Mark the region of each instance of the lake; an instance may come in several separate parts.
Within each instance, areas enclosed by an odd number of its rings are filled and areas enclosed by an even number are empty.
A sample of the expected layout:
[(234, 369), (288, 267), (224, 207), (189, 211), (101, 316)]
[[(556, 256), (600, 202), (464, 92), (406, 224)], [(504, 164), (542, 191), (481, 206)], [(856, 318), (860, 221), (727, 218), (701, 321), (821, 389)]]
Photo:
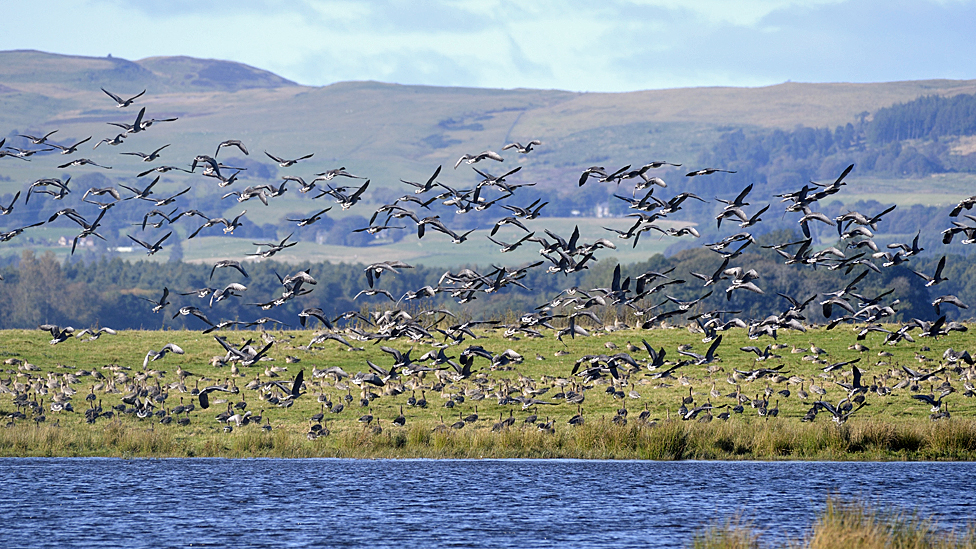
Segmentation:
[(856, 497), (887, 508), (918, 509), (924, 515), (934, 515), (943, 528), (958, 528), (974, 517), (975, 463), (756, 462), (674, 462), (546, 460), (146, 459), (22, 459), (0, 459), (0, 472), (5, 483), (0, 502), (5, 524), (0, 531), (0, 547), (62, 548), (67, 547), (374, 547), (679, 547), (689, 545), (697, 528), (739, 513), (765, 530), (764, 541), (803, 537), (828, 494)]

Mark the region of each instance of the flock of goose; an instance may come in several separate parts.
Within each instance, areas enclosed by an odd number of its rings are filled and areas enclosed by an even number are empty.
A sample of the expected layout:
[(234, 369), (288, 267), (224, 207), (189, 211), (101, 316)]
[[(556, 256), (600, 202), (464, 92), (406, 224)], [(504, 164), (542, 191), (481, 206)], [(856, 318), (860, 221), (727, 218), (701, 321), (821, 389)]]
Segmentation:
[[(261, 362), (299, 359), (272, 355), (292, 338), (262, 330), (295, 323), (266, 316), (252, 321), (212, 319), (195, 305), (170, 303), (174, 294), (214, 304), (247, 294), (246, 259), (218, 261), (211, 270), (234, 269), (242, 278), (222, 288), (207, 287), (176, 292), (161, 287), (158, 299), (147, 299), (146, 313), (192, 317), (206, 335), (232, 328), (261, 327), (261, 344), (251, 338), (234, 343), (220, 333), (212, 335), (221, 353), (211, 361), (228, 373), (219, 381), (178, 368), (174, 377), (154, 367), (169, 353), (185, 353), (176, 342), (146, 353), (141, 367), (115, 364), (68, 373), (46, 372), (19, 358), (6, 360), (11, 376), (0, 380), (0, 392), (11, 395), (16, 411), (7, 413), (12, 422), (73, 412), (74, 386), (92, 379), (83, 413), (88, 423), (122, 414), (186, 425), (195, 411), (211, 422), (210, 405), (227, 405), (215, 416), (227, 432), (250, 423), (271, 429), (268, 415), (249, 409), (248, 390), (267, 407), (287, 408), (308, 393), (315, 393), (321, 410), (310, 418), (309, 439), (329, 433), (322, 420), (356, 406), (367, 412), (358, 419), (373, 430), (382, 430), (372, 412), (373, 400), (385, 397), (400, 414), (387, 420), (394, 426), (406, 425), (403, 406), (428, 407), (427, 394), (440, 395), (441, 405), (459, 420), (436, 427), (459, 429), (486, 419), (477, 413), (477, 403), (490, 398), (507, 409), (491, 427), (496, 430), (514, 427), (516, 408), (525, 412), (517, 421), (551, 432), (555, 421), (537, 414), (549, 406), (573, 406), (572, 426), (584, 422), (585, 392), (600, 386), (615, 400), (647, 398), (639, 390), (687, 385), (689, 393), (667, 410), (681, 420), (728, 419), (749, 409), (765, 419), (779, 417), (779, 399), (796, 398), (810, 406), (801, 420), (812, 421), (823, 411), (841, 424), (875, 398), (891, 398), (903, 391), (931, 407), (931, 419), (949, 418), (947, 397), (957, 392), (972, 397), (973, 359), (967, 352), (946, 351), (937, 366), (928, 358), (918, 370), (886, 361), (882, 351), (870, 384), (858, 365), (867, 346), (851, 345), (858, 358), (831, 363), (816, 345), (791, 350), (824, 367), (820, 377), (790, 375), (780, 354), (787, 346), (775, 343), (778, 331), (805, 332), (807, 307), (819, 306), (831, 329), (840, 324), (854, 325), (858, 342), (875, 333), (885, 346), (915, 342), (912, 335), (935, 338), (967, 328), (942, 316), (932, 323), (916, 319), (897, 328), (890, 326), (899, 300), (889, 290), (873, 297), (858, 292), (857, 284), (873, 273), (907, 262), (922, 251), (917, 242), (890, 244), (884, 252), (871, 239), (887, 211), (868, 214), (853, 211), (832, 219), (815, 209), (818, 202), (843, 190), (851, 165), (830, 183), (814, 183), (776, 197), (796, 219), (804, 238), (771, 246), (788, 265), (821, 267), (851, 274), (849, 282), (811, 296), (780, 295), (782, 308), (762, 319), (739, 319), (737, 311), (705, 310), (701, 301), (723, 284), (727, 298), (739, 290), (763, 295), (760, 272), (734, 263), (756, 240), (746, 229), (756, 226), (773, 204), (751, 207), (751, 183), (734, 197), (714, 199), (724, 206), (715, 218), (718, 227), (736, 222), (741, 231), (704, 246), (715, 252), (719, 267), (707, 273), (643, 272), (625, 276), (618, 264), (606, 288), (568, 288), (508, 325), (496, 320), (459, 322), (451, 310), (423, 306), (425, 300), (447, 293), (460, 305), (511, 286), (526, 288), (522, 281), (532, 269), (569, 274), (588, 269), (602, 250), (617, 248), (608, 237), (585, 238), (577, 228), (567, 237), (548, 229), (533, 233), (525, 223), (539, 218), (548, 202), (518, 203), (518, 189), (533, 184), (508, 181), (522, 166), (496, 176), (489, 172), (507, 159), (487, 150), (459, 157), (453, 169), (469, 164), (479, 180), (469, 189), (454, 188), (440, 181), (440, 165), (425, 182), (400, 181), (413, 192), (376, 208), (363, 232), (416, 229), (417, 238), (441, 238), (460, 245), (474, 238), (473, 231), (455, 232), (446, 218), (420, 213), (436, 201), (454, 207), (457, 215), (494, 208), (505, 210), (487, 236), (503, 253), (534, 243), (540, 246), (540, 260), (518, 268), (446, 271), (437, 282), (397, 296), (380, 287), (383, 280), (413, 266), (400, 261), (378, 261), (364, 267), (365, 286), (355, 298), (381, 296), (391, 305), (371, 312), (351, 311), (332, 317), (319, 308), (305, 308), (297, 318), (304, 329), (318, 322), (320, 328), (301, 349), (308, 352), (377, 343), (391, 361), (380, 365), (366, 359), (362, 371), (350, 373), (337, 366), (298, 371), (291, 380), (281, 380), (288, 366), (258, 366)], [(72, 243), (72, 254), (82, 239), (102, 237), (97, 230), (113, 209), (148, 202), (141, 229), (165, 234), (130, 239), (152, 255), (163, 250), (174, 230), (162, 228), (184, 218), (202, 220), (189, 239), (217, 226), (228, 235), (241, 225), (245, 210), (231, 220), (192, 210), (163, 212), (158, 208), (179, 204), (191, 186), (172, 194), (156, 194), (153, 189), (167, 171), (200, 173), (221, 188), (233, 185), (244, 168), (225, 165), (216, 158), (224, 147), (250, 154), (244, 142), (234, 139), (218, 143), (213, 155), (197, 154), (186, 167), (161, 164), (139, 173), (136, 180), (155, 174), (151, 182), (85, 190), (83, 201), (93, 207), (89, 214), (66, 208), (54, 211), (46, 220), (2, 231), (2, 243), (44, 224), (73, 223), (80, 228)], [(672, 354), (643, 340), (641, 347), (627, 342), (626, 353), (608, 339), (606, 353), (581, 356), (565, 371), (552, 371), (540, 377), (499, 377), (491, 372), (516, 372), (525, 357), (513, 349), (491, 351), (473, 343), (485, 327), (516, 341), (553, 336), (562, 342), (628, 328), (628, 317), (641, 329), (686, 324), (710, 347), (701, 355), (685, 344)], [(661, 224), (688, 200), (708, 202), (690, 191), (663, 198), (668, 184), (654, 171), (674, 163), (657, 161), (616, 169), (594, 166), (584, 169), (576, 184), (635, 182), (632, 196), (614, 195), (628, 204), (634, 223), (628, 230), (608, 230), (608, 235), (637, 244), (642, 233), (653, 231), (672, 237), (701, 237), (692, 225)], [(366, 201), (370, 181), (341, 167), (316, 174), (311, 180), (287, 174), (280, 185), (262, 184), (223, 194), (242, 203), (255, 198), (266, 205), (287, 192), (286, 183), (299, 184), (298, 192), (320, 199), (330, 196), (344, 211)], [(778, 366), (724, 369), (723, 332), (740, 329), (750, 338), (775, 340), (764, 348), (743, 346), (740, 352), (756, 354), (755, 362), (779, 361)], [(0, 139), (0, 158), (27, 161), (41, 151), (74, 156), (91, 137), (65, 144), (53, 143), (54, 129), (40, 136), (24, 135), (37, 149), (4, 148)], [(308, 270), (278, 278), (282, 293), (254, 307), (265, 312), (314, 291), (317, 281)], [(147, 118), (144, 106), (130, 123), (112, 123), (124, 131), (93, 145), (117, 147), (151, 133), (151, 125), (177, 120)], [(70, 178), (46, 177), (29, 184), (24, 200), (59, 200), (72, 192)], [(90, 341), (116, 331), (42, 325), (54, 344), (85, 337)], [(811, 235), (814, 222), (835, 227), (845, 247), (816, 248)], [(702, 287), (700, 298), (684, 302), (667, 295), (669, 286), (689, 283), (681, 275), (690, 274)], [(268, 258), (295, 245), (291, 234), (277, 242), (259, 243), (255, 257)], [(433, 350), (418, 357), (388, 346), (393, 341), (433, 345)], [(943, 242), (960, 233), (973, 242), (976, 227), (953, 219)], [(108, 161), (79, 158), (57, 165), (57, 169), (88, 166), (109, 171)], [(294, 168), (315, 153), (288, 158), (265, 152), (281, 169)], [(166, 143), (149, 152), (123, 151), (151, 163), (165, 156)], [(916, 272), (930, 287), (943, 283), (944, 255), (934, 274)], [(326, 206), (303, 218), (287, 219), (301, 227), (318, 222), (331, 208)], [(524, 156), (543, 144), (534, 140), (501, 147)], [(937, 315), (945, 305), (967, 308), (957, 297), (945, 294), (933, 302)], [(103, 89), (121, 109), (134, 106), (145, 91), (127, 99)], [(599, 313), (614, 307), (625, 320), (605, 326)], [(733, 170), (706, 168), (687, 172), (686, 178), (696, 178)], [(20, 191), (9, 205), (0, 205), (0, 215), (15, 217)], [(100, 395), (119, 394), (119, 404), (103, 409)], [(735, 390), (726, 394), (714, 387), (724, 374)], [(954, 218), (976, 203), (970, 196), (951, 212)], [(622, 403), (612, 421), (627, 423), (627, 406)], [(827, 400), (827, 386), (839, 392), (840, 401)], [(180, 405), (170, 407), (170, 391), (179, 393)], [(638, 421), (653, 420), (646, 403)], [(403, 306), (410, 301), (420, 304), (410, 313)], [(237, 378), (254, 378), (239, 388)]]

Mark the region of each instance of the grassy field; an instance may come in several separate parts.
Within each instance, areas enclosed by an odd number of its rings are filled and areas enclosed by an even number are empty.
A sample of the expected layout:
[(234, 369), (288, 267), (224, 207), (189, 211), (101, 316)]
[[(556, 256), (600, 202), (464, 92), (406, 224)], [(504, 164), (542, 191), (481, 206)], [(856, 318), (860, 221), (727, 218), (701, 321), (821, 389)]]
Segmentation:
[[(625, 352), (628, 341), (640, 345), (641, 338), (666, 351), (668, 361), (681, 359), (676, 347), (687, 343), (700, 354), (708, 347), (685, 328), (611, 332), (594, 327), (592, 336), (558, 341), (549, 332), (542, 338), (506, 339), (499, 330), (444, 350), (454, 358), (469, 345), (481, 345), (495, 356), (513, 348), (524, 360), (492, 367), (487, 359), (476, 357), (471, 378), (452, 379), (453, 369), (400, 376), (379, 388), (313, 373), (336, 365), (351, 375), (368, 371), (367, 360), (389, 370), (395, 360), (379, 346), (388, 345), (416, 358), (434, 348), (431, 341), (396, 340), (348, 351), (333, 340), (305, 350), (313, 331), (269, 332), (276, 340), (267, 355), (274, 360), (232, 371), (230, 366), (211, 366), (211, 358), (224, 352), (211, 336), (181, 331), (125, 331), (89, 342), (73, 338), (53, 346), (43, 331), (7, 331), (0, 333), (0, 355), (4, 360), (0, 409), (8, 427), (0, 430), (0, 455), (188, 456), (541, 457), (675, 459), (848, 459), (895, 460), (976, 458), (976, 403), (964, 394), (973, 369), (953, 367), (916, 387), (893, 388), (905, 376), (900, 366), (931, 371), (938, 367), (945, 348), (966, 349), (972, 338), (956, 332), (939, 339), (883, 347), (879, 334), (868, 335), (863, 353), (848, 348), (855, 340), (849, 328), (779, 334), (780, 357), (762, 362), (737, 347), (752, 344), (740, 330), (725, 332), (716, 364), (681, 366), (670, 378), (654, 379), (665, 367), (649, 370), (644, 349), (629, 353), (641, 362), (639, 369), (622, 368), (620, 381), (607, 377), (588, 381), (570, 374), (579, 356)], [(812, 392), (804, 399), (797, 395), (815, 384), (827, 391), (822, 400), (836, 404), (849, 393), (835, 382), (851, 382), (849, 365), (825, 374), (810, 352), (792, 353), (793, 348), (810, 347), (812, 342), (826, 350), (819, 359), (831, 363), (858, 358), (864, 384), (891, 388), (887, 397), (868, 391), (865, 405), (839, 426), (823, 411), (810, 423), (800, 421), (819, 397)], [(130, 412), (85, 423), (85, 409), (98, 404), (105, 413), (138, 390), (145, 390), (139, 401), (165, 394), (163, 402), (153, 401), (161, 415), (143, 419)], [(304, 370), (304, 394), (284, 408), (273, 405), (268, 397), (285, 395), (280, 389), (252, 390), (246, 384), (281, 379), (287, 388), (300, 370)], [(240, 401), (263, 421), (225, 431), (215, 416)], [(944, 398), (952, 418), (931, 421), (929, 405), (910, 397), (916, 392), (938, 395), (945, 381), (955, 390)], [(174, 342), (187, 352), (141, 366), (147, 351)], [(214, 385), (237, 387), (238, 393), (212, 392), (210, 409), (202, 410), (194, 390)], [(736, 372), (781, 366), (780, 375), (749, 381)], [(256, 347), (263, 346), (259, 331), (223, 332), (234, 345), (253, 337)], [(51, 410), (53, 396), (73, 391), (73, 412)], [(162, 420), (177, 406), (194, 403), (195, 409), (178, 417), (189, 419), (188, 426)], [(501, 396), (533, 396), (550, 404), (499, 404)], [(678, 412), (685, 396), (694, 400), (686, 408), (712, 404), (686, 421)], [(737, 403), (736, 390), (742, 395), (743, 411), (724, 421), (718, 417)], [(766, 410), (777, 409), (778, 415), (761, 417), (753, 400), (767, 400)], [(35, 409), (14, 403), (17, 392), (38, 402)], [(310, 441), (307, 435), (315, 423), (330, 434)], [(577, 406), (558, 396), (572, 391), (584, 396)], [(332, 414), (320, 400), (345, 405), (343, 411)], [(474, 413), (478, 418), (455, 430), (449, 426)], [(428, 400), (425, 408), (409, 405), (409, 398)], [(369, 427), (357, 420), (369, 412), (375, 419)], [(404, 426), (392, 424), (403, 409)], [(581, 413), (583, 426), (567, 423)], [(9, 415), (19, 410), (27, 416), (22, 420)], [(325, 416), (318, 422), (308, 419), (318, 412)], [(511, 416), (511, 425), (495, 426)], [(551, 420), (551, 431), (538, 428)], [(531, 415), (537, 416), (534, 424), (524, 422)]]

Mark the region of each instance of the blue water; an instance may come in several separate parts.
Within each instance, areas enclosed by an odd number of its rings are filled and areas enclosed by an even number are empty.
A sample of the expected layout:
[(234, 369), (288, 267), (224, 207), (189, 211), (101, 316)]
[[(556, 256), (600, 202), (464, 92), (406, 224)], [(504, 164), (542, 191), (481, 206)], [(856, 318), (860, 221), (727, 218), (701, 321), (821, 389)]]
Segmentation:
[(887, 508), (915, 509), (935, 517), (942, 528), (958, 528), (975, 517), (976, 463), (822, 463), (485, 460), (284, 460), (156, 459), (0, 459), (0, 477), (5, 481), (0, 496), (0, 547), (60, 548), (71, 547), (363, 547), (378, 548), (433, 547), (678, 547), (690, 545), (696, 528), (740, 513), (765, 531), (764, 539), (772, 545), (803, 536), (829, 493), (860, 498)]

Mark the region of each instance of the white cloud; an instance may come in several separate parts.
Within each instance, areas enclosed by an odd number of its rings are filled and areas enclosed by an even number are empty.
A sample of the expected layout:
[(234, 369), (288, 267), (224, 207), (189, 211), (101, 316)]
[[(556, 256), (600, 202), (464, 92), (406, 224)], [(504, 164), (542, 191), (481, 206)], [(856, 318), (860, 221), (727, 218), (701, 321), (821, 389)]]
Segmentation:
[(744, 0), (736, 3), (722, 0), (609, 0), (599, 3), (584, 1), (441, 0), (427, 3), (404, 0), (219, 0), (203, 3), (193, 0), (92, 0), (49, 8), (22, 2), (5, 6), (4, 22), (0, 24), (0, 49), (32, 48), (59, 53), (103, 56), (108, 53), (131, 59), (161, 55), (185, 55), (241, 61), (302, 83), (320, 85), (342, 80), (377, 80), (411, 84), (551, 88), (579, 91), (615, 91), (682, 86), (761, 85), (787, 81), (870, 81), (942, 77), (976, 78), (976, 44), (968, 27), (976, 18), (976, 3), (972, 0), (889, 1), (879, 0)]

